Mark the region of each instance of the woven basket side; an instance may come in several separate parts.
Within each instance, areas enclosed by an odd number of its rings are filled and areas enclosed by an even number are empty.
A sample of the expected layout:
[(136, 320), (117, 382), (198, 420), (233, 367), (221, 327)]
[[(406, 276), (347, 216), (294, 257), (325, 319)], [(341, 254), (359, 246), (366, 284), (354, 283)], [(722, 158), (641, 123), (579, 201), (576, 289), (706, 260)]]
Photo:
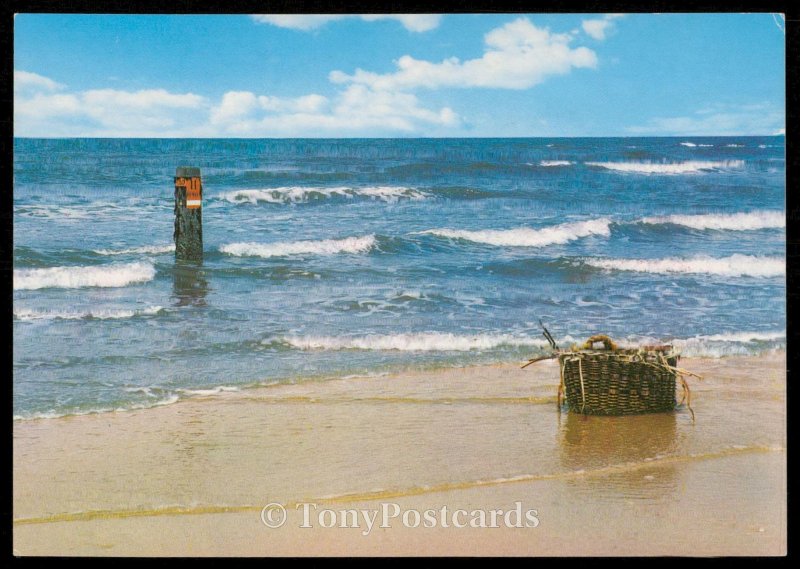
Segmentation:
[[(563, 368), (566, 401), (570, 410), (584, 414), (607, 415), (621, 415), (668, 411), (675, 408), (676, 374), (670, 370), (650, 363), (630, 361), (628, 357), (605, 353), (593, 354), (578, 353), (559, 356)], [(673, 357), (667, 360), (669, 365), (674, 366), (678, 359)]]

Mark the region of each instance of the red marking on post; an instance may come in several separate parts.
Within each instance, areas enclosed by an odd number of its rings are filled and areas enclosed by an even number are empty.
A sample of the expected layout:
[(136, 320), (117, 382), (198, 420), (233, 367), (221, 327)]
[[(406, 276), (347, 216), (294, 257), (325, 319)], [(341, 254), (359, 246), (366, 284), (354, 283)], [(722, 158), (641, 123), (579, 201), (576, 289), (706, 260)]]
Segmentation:
[(196, 209), (201, 207), (202, 199), (202, 190), (201, 181), (199, 177), (184, 178), (180, 177), (176, 179), (176, 186), (186, 188), (186, 205), (187, 209)]

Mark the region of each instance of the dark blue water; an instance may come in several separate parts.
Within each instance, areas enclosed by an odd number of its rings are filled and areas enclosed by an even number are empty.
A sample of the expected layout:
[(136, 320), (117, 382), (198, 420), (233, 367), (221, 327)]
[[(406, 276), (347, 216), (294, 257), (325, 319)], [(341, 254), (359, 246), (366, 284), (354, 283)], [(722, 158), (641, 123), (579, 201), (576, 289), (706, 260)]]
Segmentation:
[[(524, 359), (545, 349), (539, 318), (564, 345), (601, 331), (630, 344), (652, 339), (672, 342), (687, 355), (753, 354), (785, 346), (785, 150), (783, 137), (747, 138), (276, 140), (16, 140), (14, 156), (14, 409), (21, 418), (153, 405), (196, 394), (269, 382), (375, 373), (404, 368)], [(202, 168), (205, 262), (201, 267), (175, 266), (173, 242), (173, 172), (183, 164)]]

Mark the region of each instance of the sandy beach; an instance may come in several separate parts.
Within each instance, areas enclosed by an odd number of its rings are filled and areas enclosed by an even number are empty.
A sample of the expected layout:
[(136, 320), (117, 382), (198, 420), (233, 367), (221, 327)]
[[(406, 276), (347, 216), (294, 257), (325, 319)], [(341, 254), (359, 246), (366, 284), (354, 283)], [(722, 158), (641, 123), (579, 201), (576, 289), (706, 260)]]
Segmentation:
[[(303, 381), (193, 398), (156, 408), (14, 422), (14, 551), (16, 555), (186, 556), (383, 555), (783, 555), (786, 551), (785, 354), (775, 353), (763, 356), (681, 360), (681, 367), (705, 377), (702, 381), (690, 378), (695, 423), (685, 407), (673, 413), (623, 417), (582, 417), (557, 410), (558, 369), (554, 362), (541, 362), (523, 371), (515, 364), (405, 372), (384, 376)], [(345, 509), (377, 513), (375, 526), (339, 527)], [(410, 510), (436, 512), (435, 527), (407, 527), (404, 516)], [(476, 511), (503, 510), (497, 527), (469, 527)], [(287, 512), (282, 527), (268, 528), (273, 513), (261, 511), (269, 503), (281, 504)], [(519, 514), (503, 517), (509, 511), (531, 512), (528, 527), (515, 527)], [(441, 513), (465, 510), (461, 518)], [(385, 512), (390, 527), (378, 527)]]

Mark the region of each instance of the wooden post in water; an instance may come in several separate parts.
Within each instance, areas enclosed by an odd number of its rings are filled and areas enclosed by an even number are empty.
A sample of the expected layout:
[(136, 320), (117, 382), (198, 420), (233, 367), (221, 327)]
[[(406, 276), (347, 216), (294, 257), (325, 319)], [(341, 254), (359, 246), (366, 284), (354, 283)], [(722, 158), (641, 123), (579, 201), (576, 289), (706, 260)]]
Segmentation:
[(174, 238), (176, 247), (176, 260), (185, 260), (202, 262), (203, 258), (202, 229), (202, 186), (199, 168), (191, 167), (177, 167), (175, 180), (175, 208)]

